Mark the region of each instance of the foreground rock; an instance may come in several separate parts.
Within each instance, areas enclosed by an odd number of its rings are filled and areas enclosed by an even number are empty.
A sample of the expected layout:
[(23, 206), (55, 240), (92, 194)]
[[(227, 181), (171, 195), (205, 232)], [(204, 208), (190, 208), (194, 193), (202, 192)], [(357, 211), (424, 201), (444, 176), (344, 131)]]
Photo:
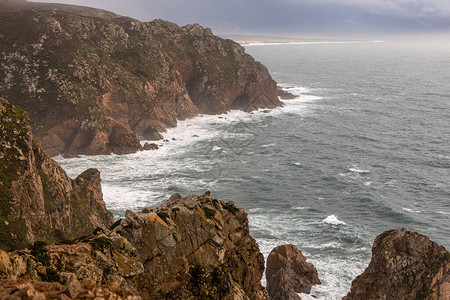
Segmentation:
[(283, 245), (277, 247), (272, 250), (267, 259), (267, 268), (266, 272), (267, 286), (267, 290), (271, 300), (299, 300), (302, 298), (296, 293), (309, 293), (313, 285), (320, 284), (321, 283), (318, 277), (318, 272), (312, 264), (307, 262), (301, 251), (294, 245)]
[(153, 210), (146, 209), (140, 213), (127, 212), (125, 219), (119, 220), (110, 229), (82, 239), (72, 244), (51, 245), (46, 247), (37, 245), (32, 249), (18, 252), (0, 253), (0, 278), (7, 278), (0, 281), (0, 299), (19, 292), (23, 293), (29, 290), (56, 299), (79, 298), (97, 293), (124, 297), (132, 295), (148, 299), (268, 299), (267, 294), (260, 282), (264, 269), (264, 260), (255, 241), (250, 237), (246, 213), (231, 202), (226, 203), (208, 196), (192, 196), (184, 198), (176, 194), (160, 207)]
[(113, 221), (112, 214), (107, 210), (103, 201), (100, 183), (100, 175), (97, 169), (90, 169), (81, 174), (74, 180), (70, 179), (61, 167), (52, 159), (43, 152), (39, 145), (32, 137), (29, 119), (27, 113), (0, 98), (0, 249), (8, 250), (22, 248), (36, 241), (56, 242), (89, 234), (97, 227), (109, 227)]
[[(234, 109), (250, 111), (259, 108), (272, 108), (282, 105), (277, 96), (276, 84), (264, 66), (245, 53), (245, 49), (235, 42), (214, 36), (210, 30), (194, 24), (180, 27), (175, 24), (160, 20), (145, 23), (129, 18), (113, 16), (103, 16), (102, 12), (81, 8), (77, 11), (75, 6), (66, 6), (56, 10), (45, 10), (54, 7), (38, 4), (20, 5), (21, 10), (0, 10), (0, 95), (30, 113), (33, 131), (45, 151), (51, 156), (61, 154), (68, 156), (83, 154), (91, 155), (116, 153), (123, 154), (135, 152), (142, 149), (139, 140), (154, 140), (162, 138), (161, 132), (177, 125), (177, 120), (195, 117), (198, 113), (219, 114)], [(37, 10), (29, 9), (37, 5)]]
[(351, 292), (343, 300), (358, 299), (443, 299), (450, 299), (450, 253), (444, 247), (432, 242), (429, 238), (418, 233), (402, 229), (384, 232), (376, 238), (372, 250), (372, 259), (367, 269), (352, 282)]

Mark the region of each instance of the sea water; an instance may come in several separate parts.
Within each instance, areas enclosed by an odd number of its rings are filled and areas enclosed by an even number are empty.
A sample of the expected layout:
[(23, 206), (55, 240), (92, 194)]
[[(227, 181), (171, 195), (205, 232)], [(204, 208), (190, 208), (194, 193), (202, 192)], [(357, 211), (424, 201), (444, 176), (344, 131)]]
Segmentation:
[[(246, 51), (267, 66), (274, 79), (291, 92), (300, 96), (293, 100), (286, 100), (284, 107), (265, 112), (261, 110), (251, 114), (237, 111), (218, 116), (203, 115), (179, 123), (178, 127), (168, 130), (164, 135), (168, 142), (159, 141), (160, 149), (128, 155), (97, 156), (67, 159), (56, 158), (72, 178), (90, 166), (101, 170), (104, 199), (117, 218), (122, 217), (127, 209), (136, 210), (159, 205), (175, 192), (183, 195), (202, 194), (209, 189), (215, 198), (234, 201), (248, 212), (251, 234), (257, 241), (265, 258), (274, 246), (290, 243), (297, 245), (318, 270), (322, 285), (314, 287), (311, 294), (318, 299), (339, 299), (349, 291), (353, 279), (369, 264), (373, 239), (385, 230), (403, 228), (418, 231), (450, 249), (449, 221), (450, 208), (450, 47), (417, 47), (389, 42), (379, 43), (361, 43), (264, 45), (246, 47)], [(308, 295), (302, 295), (303, 299), (315, 299)]]

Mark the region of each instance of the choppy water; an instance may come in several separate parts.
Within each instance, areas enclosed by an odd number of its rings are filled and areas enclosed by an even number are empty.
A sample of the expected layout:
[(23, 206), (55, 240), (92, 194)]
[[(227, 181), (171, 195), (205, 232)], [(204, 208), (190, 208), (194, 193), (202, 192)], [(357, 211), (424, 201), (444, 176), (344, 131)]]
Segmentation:
[[(267, 113), (257, 112), (250, 114), (235, 111), (223, 116), (205, 116), (182, 122), (164, 135), (170, 140), (158, 150), (123, 156), (100, 156), (58, 160), (72, 177), (89, 167), (98, 167), (102, 173), (104, 197), (108, 207), (118, 216), (123, 216), (126, 209), (136, 210), (157, 205), (176, 192), (186, 195), (211, 190), (214, 197), (233, 201), (248, 211), (252, 236), (256, 238), (265, 256), (275, 246), (287, 243), (296, 244), (317, 268), (323, 285), (313, 288), (312, 294), (321, 299), (339, 299), (349, 291), (351, 280), (363, 271), (370, 259), (372, 242), (376, 236), (385, 230), (404, 227), (427, 235), (435, 241), (449, 248), (450, 189), (450, 48), (415, 48), (386, 43), (359, 43), (249, 46), (247, 51), (266, 65), (276, 80), (293, 91), (303, 94), (297, 99), (286, 101), (286, 106)], [(302, 299), (313, 299), (310, 295)]]

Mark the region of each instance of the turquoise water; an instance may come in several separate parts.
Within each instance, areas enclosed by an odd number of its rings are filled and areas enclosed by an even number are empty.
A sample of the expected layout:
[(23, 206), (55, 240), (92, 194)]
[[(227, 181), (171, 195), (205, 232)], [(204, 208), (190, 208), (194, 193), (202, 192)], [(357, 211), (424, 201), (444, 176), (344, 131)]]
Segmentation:
[[(370, 260), (372, 242), (377, 235), (386, 230), (404, 227), (427, 235), (433, 240), (449, 248), (450, 184), (450, 48), (415, 47), (384, 42), (375, 43), (248, 46), (246, 51), (266, 65), (274, 78), (288, 90), (302, 95), (298, 99), (285, 101), (286, 106), (267, 113), (261, 111), (250, 114), (236, 111), (220, 116), (203, 116), (182, 122), (164, 135), (171, 142), (160, 142), (163, 146), (158, 150), (122, 156), (100, 156), (58, 160), (72, 177), (89, 167), (101, 169), (105, 202), (117, 217), (123, 216), (126, 209), (136, 210), (157, 205), (176, 192), (186, 195), (211, 190), (212, 196), (226, 200), (232, 200), (248, 211), (252, 235), (258, 242), (265, 257), (274, 246), (289, 243), (296, 244), (316, 267), (323, 284), (312, 289), (312, 294), (319, 299), (339, 299), (348, 292), (352, 279), (362, 272)], [(310, 295), (302, 299), (313, 299)]]

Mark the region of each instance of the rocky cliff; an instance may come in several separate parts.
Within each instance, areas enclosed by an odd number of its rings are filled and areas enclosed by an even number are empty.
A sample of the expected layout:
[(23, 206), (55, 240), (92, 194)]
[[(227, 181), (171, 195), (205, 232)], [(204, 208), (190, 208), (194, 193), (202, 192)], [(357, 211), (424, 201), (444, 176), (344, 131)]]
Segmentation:
[(176, 193), (163, 205), (153, 210), (146, 209), (140, 213), (126, 212), (126, 218), (118, 221), (109, 230), (99, 231), (94, 235), (80, 239), (76, 243), (45, 246), (37, 245), (30, 250), (5, 253), (0, 253), (0, 281), (0, 298), (33, 294), (49, 299), (68, 299), (103, 297), (134, 297), (129, 299), (201, 299), (268, 299), (266, 291), (260, 283), (264, 268), (264, 260), (255, 241), (250, 237), (246, 213), (231, 202), (226, 203), (206, 195), (183, 198)]
[(29, 112), (34, 133), (48, 155), (107, 154), (112, 152), (120, 154), (134, 152), (140, 149), (139, 139), (159, 139), (166, 128), (176, 126), (178, 120), (194, 117), (199, 113), (217, 114), (226, 112), (232, 109), (250, 110), (280, 106), (275, 83), (264, 66), (249, 56), (239, 44), (213, 35), (211, 30), (197, 25), (178, 26), (169, 22), (158, 20), (146, 23), (123, 17), (97, 17), (86, 8), (83, 12), (48, 10), (38, 6), (38, 10), (0, 10), (0, 95)]
[(418, 233), (401, 229), (384, 232), (376, 238), (372, 250), (372, 259), (367, 269), (352, 282), (351, 292), (342, 300), (361, 299), (420, 299), (439, 300), (450, 299), (450, 254), (444, 247), (432, 242), (429, 238)]
[(95, 169), (90, 169), (81, 174), (74, 180), (70, 179), (59, 165), (41, 150), (39, 144), (33, 139), (27, 113), (0, 98), (0, 248), (5, 250), (22, 248), (38, 240), (52, 242), (64, 240), (89, 234), (97, 227), (109, 226), (113, 221), (112, 214), (106, 210), (102, 197), (99, 172)]
[(296, 293), (309, 293), (312, 287), (317, 284), (322, 284), (319, 279), (317, 270), (311, 263), (307, 262), (305, 257), (299, 249), (295, 245), (289, 244), (276, 247), (270, 253), (267, 259), (267, 268), (266, 272), (267, 286), (267, 290), (271, 300), (301, 300), (301, 297)]

